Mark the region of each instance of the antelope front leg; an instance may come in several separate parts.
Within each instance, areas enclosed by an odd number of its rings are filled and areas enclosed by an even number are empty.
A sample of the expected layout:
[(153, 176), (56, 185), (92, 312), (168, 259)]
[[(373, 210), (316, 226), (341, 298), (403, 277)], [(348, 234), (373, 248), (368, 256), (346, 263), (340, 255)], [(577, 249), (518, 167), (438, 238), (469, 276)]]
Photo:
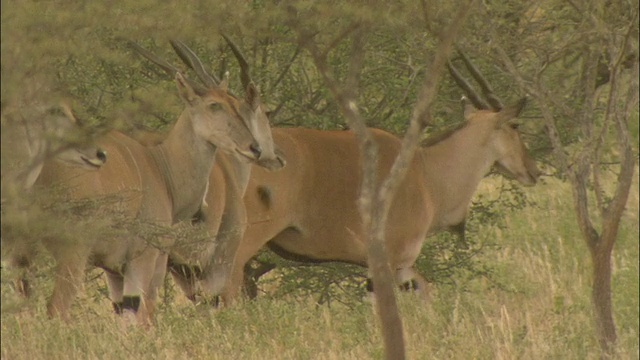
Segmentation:
[(148, 294), (156, 269), (158, 258), (162, 256), (160, 250), (149, 246), (127, 263), (124, 274), (124, 283), (122, 301), (122, 310), (125, 317), (132, 315), (137, 318), (138, 323), (144, 326), (150, 326), (151, 315), (147, 306), (152, 304), (144, 304), (149, 299)]
[(105, 273), (107, 277), (110, 297), (115, 314), (119, 315), (122, 314), (123, 308), (123, 297), (124, 279), (122, 275), (117, 273), (112, 272), (105, 270)]
[(225, 305), (230, 305), (234, 303), (237, 299), (238, 295), (240, 295), (244, 281), (244, 266), (239, 266), (235, 265), (232, 270), (231, 275), (227, 284), (223, 291), (222, 296), (223, 301)]
[[(146, 292), (145, 301), (148, 305), (149, 313), (152, 314), (155, 307), (155, 300), (157, 297), (159, 287), (162, 285), (166, 272), (166, 268), (167, 254), (161, 254), (157, 259), (154, 274), (148, 291)], [(105, 271), (108, 281), (109, 290), (114, 312), (119, 315), (123, 313), (123, 302), (124, 280), (123, 276), (117, 273)]]
[[(227, 284), (229, 278), (230, 266), (223, 264), (215, 264), (207, 269), (205, 273), (205, 278), (201, 281), (203, 295), (206, 297), (206, 302), (211, 304), (216, 307), (219, 305), (221, 295)], [(225, 297), (225, 304), (230, 304), (226, 301), (231, 301)]]
[[(250, 256), (245, 258), (240, 252), (240, 246), (242, 242), (246, 231), (247, 219), (246, 210), (242, 202), (230, 202), (221, 220), (215, 240), (217, 246), (211, 263), (207, 266), (203, 288), (204, 293), (210, 298), (214, 295), (217, 303), (221, 293), (225, 305), (230, 305), (244, 282), (244, 264), (259, 250), (252, 247), (246, 249)], [(239, 276), (239, 280), (233, 278), (238, 257), (240, 257), (239, 272), (235, 276)]]
[(196, 277), (192, 270), (186, 265), (182, 265), (172, 264), (168, 266), (175, 283), (179, 286), (185, 295), (192, 303), (196, 304), (196, 296), (197, 290), (196, 281)]
[(57, 257), (56, 276), (53, 293), (48, 303), (47, 310), (50, 317), (60, 316), (65, 321), (69, 319), (68, 311), (76, 295), (78, 290), (82, 285), (87, 258), (84, 251), (73, 250), (68, 253)]
[(159, 254), (156, 260), (156, 264), (149, 288), (145, 295), (145, 303), (147, 310), (149, 318), (151, 319), (155, 311), (155, 307), (156, 301), (158, 296), (159, 288), (163, 285), (166, 274), (168, 257), (168, 253), (163, 252)]
[(233, 304), (241, 293), (244, 283), (244, 267), (251, 258), (258, 253), (263, 244), (258, 241), (251, 241), (252, 237), (243, 237), (241, 240), (241, 245), (235, 248), (235, 255), (230, 255), (231, 261), (225, 265), (230, 267), (228, 271), (225, 275), (229, 277), (223, 290), (222, 294), (222, 298), (225, 305), (229, 305)]

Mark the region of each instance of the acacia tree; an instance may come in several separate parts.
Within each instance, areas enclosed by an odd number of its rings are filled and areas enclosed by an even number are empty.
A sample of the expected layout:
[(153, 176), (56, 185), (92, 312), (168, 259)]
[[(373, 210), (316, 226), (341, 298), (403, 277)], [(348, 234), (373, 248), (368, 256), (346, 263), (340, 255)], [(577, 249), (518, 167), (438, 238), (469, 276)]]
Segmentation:
[[(506, 22), (495, 28), (484, 28), (491, 45), (483, 55), (491, 58), (516, 80), (517, 84), (534, 98), (542, 118), (552, 151), (553, 165), (571, 184), (577, 223), (581, 234), (590, 251), (593, 268), (592, 298), (598, 340), (604, 357), (613, 354), (617, 336), (612, 312), (611, 289), (611, 254), (617, 237), (620, 220), (626, 205), (637, 161), (637, 149), (633, 149), (629, 126), (638, 117), (638, 3), (621, 3), (586, 2), (582, 3), (546, 1), (529, 5), (509, 4), (510, 16), (520, 21)], [(605, 185), (604, 179), (609, 171), (615, 173), (615, 188), (610, 190)]]

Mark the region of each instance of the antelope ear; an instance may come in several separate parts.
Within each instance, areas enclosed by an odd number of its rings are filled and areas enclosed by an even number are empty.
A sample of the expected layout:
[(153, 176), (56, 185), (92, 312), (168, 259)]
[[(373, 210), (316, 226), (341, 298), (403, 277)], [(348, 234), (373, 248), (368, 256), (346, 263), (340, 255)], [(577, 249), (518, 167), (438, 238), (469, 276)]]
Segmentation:
[(267, 110), (266, 112), (265, 110), (265, 114), (269, 120), (270, 119), (274, 116), (275, 116), (276, 112), (273, 110)]
[(73, 123), (77, 124), (79, 123), (72, 110), (70, 105), (67, 100), (62, 100), (60, 103), (60, 107), (65, 116), (67, 116)]
[(515, 103), (511, 105), (506, 107), (501, 111), (500, 110), (501, 117), (503, 117), (511, 119), (519, 116), (519, 115), (524, 108), (526, 104), (527, 100), (527, 97), (523, 97)]
[(175, 76), (176, 83), (180, 97), (188, 104), (193, 104), (197, 98), (197, 94), (180, 72), (176, 72), (176, 78)]
[(519, 116), (525, 105), (526, 105), (527, 97), (523, 97), (516, 103), (506, 107), (498, 113), (498, 118), (497, 127), (500, 127), (511, 120)]

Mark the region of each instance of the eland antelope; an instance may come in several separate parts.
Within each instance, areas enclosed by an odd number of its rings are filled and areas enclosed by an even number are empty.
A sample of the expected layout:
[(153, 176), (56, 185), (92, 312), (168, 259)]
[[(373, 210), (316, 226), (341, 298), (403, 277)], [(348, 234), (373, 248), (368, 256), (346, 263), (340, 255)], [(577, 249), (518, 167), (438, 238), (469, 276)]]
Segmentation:
[[(281, 171), (270, 173), (257, 168), (253, 169), (245, 196), (245, 203), (248, 215), (248, 226), (236, 253), (231, 278), (223, 296), (225, 302), (232, 301), (238, 294), (243, 282), (245, 264), (265, 245), (282, 257), (298, 261), (313, 262), (339, 261), (367, 267), (367, 249), (357, 204), (362, 176), (357, 139), (352, 131), (323, 131), (298, 128), (273, 129), (274, 141), (287, 159), (289, 165)], [(502, 174), (515, 179), (525, 186), (534, 186), (540, 173), (535, 162), (528, 154), (514, 121), (526, 103), (523, 99), (512, 105), (494, 110), (478, 109), (469, 103), (465, 107), (464, 114), (465, 122), (456, 128), (425, 142), (412, 161), (410, 168), (391, 205), (386, 230), (386, 243), (391, 269), (396, 271), (396, 279), (402, 288), (416, 290), (422, 298), (427, 298), (427, 281), (412, 268), (426, 237), (442, 230), (453, 229), (462, 233), (472, 197), (481, 180), (495, 165)], [(400, 139), (382, 130), (370, 129), (379, 148), (378, 179), (386, 178), (400, 148)], [(372, 291), (373, 285), (368, 281), (368, 288)]]
[[(208, 188), (204, 203), (197, 215), (197, 223), (205, 228), (211, 241), (197, 241), (175, 245), (170, 248), (168, 268), (175, 281), (191, 301), (195, 302), (199, 283), (206, 300), (216, 300), (231, 272), (232, 262), (227, 260), (232, 259), (243, 235), (247, 222), (245, 206), (242, 199), (249, 180), (252, 163), (232, 154), (220, 152), (216, 155), (215, 163), (209, 177)], [(264, 127), (262, 132), (270, 139), (263, 144), (263, 150), (271, 154), (278, 152), (274, 148), (265, 107), (251, 78), (248, 63), (238, 48), (227, 36), (223, 36), (240, 64), (242, 86), (246, 90), (244, 103), (250, 109), (258, 124)], [(154, 143), (162, 139), (157, 134), (143, 134), (146, 143)], [(280, 163), (270, 167), (265, 167), (268, 171), (277, 170), (285, 166), (285, 159), (275, 154)]]
[[(106, 163), (106, 153), (93, 142), (93, 130), (77, 119), (68, 104), (64, 101), (52, 103), (30, 100), (25, 103), (12, 104), (2, 111), (2, 128), (1, 134), (2, 158), (2, 257), (7, 260), (9, 266), (20, 271), (16, 283), (16, 288), (20, 294), (26, 297), (30, 296), (31, 292), (28, 276), (29, 265), (36, 251), (36, 245), (29, 235), (33, 215), (28, 212), (29, 201), (25, 198), (30, 194), (30, 190), (40, 174), (45, 161), (51, 158), (63, 164), (88, 170), (96, 170)], [(49, 93), (48, 89), (38, 87), (34, 92), (41, 93)]]
[[(136, 45), (132, 44), (138, 52), (162, 67), (168, 74), (174, 74), (179, 95), (186, 107), (162, 142), (154, 146), (146, 146), (119, 131), (111, 131), (97, 141), (109, 153), (109, 160), (98, 172), (86, 172), (78, 169), (64, 168), (55, 163), (47, 162), (36, 185), (44, 186), (63, 185), (73, 200), (112, 196), (119, 200), (114, 205), (106, 204), (113, 212), (142, 225), (168, 227), (184, 220), (190, 220), (200, 207), (207, 190), (207, 185), (217, 148), (268, 168), (278, 168), (282, 163), (274, 153), (264, 149), (274, 149), (268, 124), (261, 123), (262, 119), (255, 116), (253, 108), (227, 91), (226, 82), (220, 83), (204, 69), (199, 59), (187, 46), (178, 41), (171, 41), (172, 45), (180, 57), (191, 64), (204, 86), (199, 85), (181, 74), (176, 68)], [(158, 289), (166, 273), (167, 251), (176, 241), (167, 233), (161, 233), (152, 241), (147, 241), (145, 232), (137, 231), (120, 234), (108, 234), (81, 242), (68, 249), (57, 250), (58, 260), (56, 281), (53, 294), (48, 306), (49, 314), (66, 317), (69, 306), (80, 284), (86, 262), (106, 270), (111, 297), (116, 312), (135, 315), (140, 323), (148, 324), (151, 318)]]

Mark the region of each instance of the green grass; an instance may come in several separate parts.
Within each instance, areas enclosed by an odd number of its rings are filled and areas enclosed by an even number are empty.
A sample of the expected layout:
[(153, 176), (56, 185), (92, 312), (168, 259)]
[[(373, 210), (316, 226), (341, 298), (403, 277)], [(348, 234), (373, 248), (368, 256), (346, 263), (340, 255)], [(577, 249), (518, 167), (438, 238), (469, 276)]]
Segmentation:
[[(597, 359), (599, 355), (590, 302), (591, 265), (588, 251), (577, 230), (573, 212), (570, 187), (555, 180), (550, 180), (525, 192), (538, 205), (505, 216), (506, 227), (490, 234), (502, 248), (484, 252), (481, 260), (492, 265), (494, 277), (508, 288), (502, 291), (485, 278), (475, 279), (464, 291), (452, 285), (441, 285), (434, 291), (432, 304), (425, 306), (410, 294), (400, 294), (399, 303), (404, 326), (408, 358), (413, 359)], [(363, 302), (351, 308), (335, 303), (330, 307), (316, 306), (313, 298), (298, 300), (261, 296), (258, 300), (215, 311), (191, 306), (177, 293), (175, 300), (161, 305), (156, 315), (156, 326), (151, 330), (124, 327), (110, 312), (110, 305), (104, 294), (97, 291), (104, 286), (102, 277), (92, 281), (74, 305), (71, 324), (45, 318), (45, 302), (51, 286), (50, 277), (38, 277), (36, 298), (28, 302), (18, 299), (6, 281), (8, 275), (3, 269), (1, 322), (2, 359), (195, 359), (382, 359), (382, 343), (370, 303)], [(637, 175), (613, 255), (613, 300), (618, 336), (618, 359), (635, 359), (639, 358), (638, 186)]]

